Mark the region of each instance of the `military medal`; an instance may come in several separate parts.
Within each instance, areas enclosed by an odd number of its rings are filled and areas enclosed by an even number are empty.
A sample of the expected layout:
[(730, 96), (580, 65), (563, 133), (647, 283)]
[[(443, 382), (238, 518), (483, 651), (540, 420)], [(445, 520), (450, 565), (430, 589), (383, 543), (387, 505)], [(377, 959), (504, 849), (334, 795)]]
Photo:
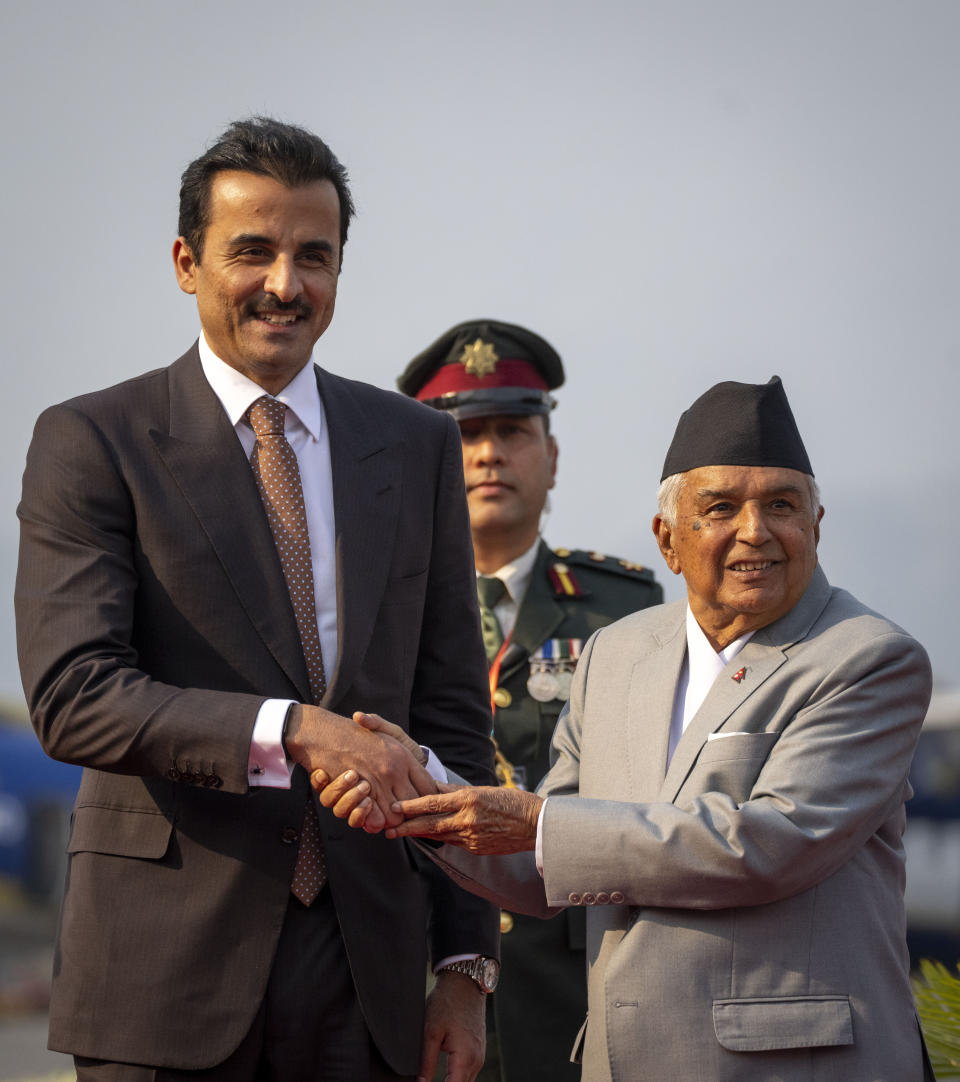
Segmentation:
[(564, 701), (569, 698), (574, 670), (582, 648), (582, 639), (548, 639), (542, 645), (530, 658), (530, 676), (527, 683), (527, 688), (531, 697), (541, 702), (548, 702), (555, 699)]
[(555, 676), (557, 687), (556, 698), (565, 701), (569, 699), (571, 691), (573, 675), (573, 669), (565, 668), (558, 671)]
[(532, 698), (540, 702), (548, 702), (557, 697), (558, 686), (555, 674), (555, 661), (554, 640), (546, 640), (543, 644), (530, 658), (530, 668), (531, 672), (527, 682), (527, 689)]
[(557, 698), (566, 701), (570, 696), (573, 676), (582, 647), (582, 639), (566, 639), (557, 641), (558, 667), (556, 674), (558, 685)]
[(557, 697), (558, 687), (557, 677), (544, 666), (531, 672), (526, 684), (528, 692), (534, 699), (540, 702), (548, 702)]

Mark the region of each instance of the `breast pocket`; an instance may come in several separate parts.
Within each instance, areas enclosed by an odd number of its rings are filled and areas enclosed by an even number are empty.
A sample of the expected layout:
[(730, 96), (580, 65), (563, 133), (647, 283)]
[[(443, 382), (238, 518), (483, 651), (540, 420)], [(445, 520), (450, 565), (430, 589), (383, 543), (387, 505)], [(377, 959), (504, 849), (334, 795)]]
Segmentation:
[(384, 590), (382, 605), (388, 605), (408, 603), (422, 603), (426, 587), (428, 570), (423, 571), (410, 575), (395, 577), (388, 580)]
[(695, 795), (712, 791), (723, 792), (740, 804), (748, 799), (761, 769), (779, 738), (780, 733), (735, 733), (719, 735), (707, 740), (701, 750), (685, 789), (692, 786)]

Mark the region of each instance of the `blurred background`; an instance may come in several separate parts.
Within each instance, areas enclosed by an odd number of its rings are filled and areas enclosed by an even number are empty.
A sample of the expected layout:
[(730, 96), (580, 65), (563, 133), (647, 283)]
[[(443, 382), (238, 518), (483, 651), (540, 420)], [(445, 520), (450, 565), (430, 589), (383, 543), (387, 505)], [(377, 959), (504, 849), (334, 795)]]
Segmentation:
[[(326, 139), (350, 170), (359, 213), (347, 243), (337, 316), (318, 346), (317, 361), (335, 371), (389, 387), (408, 360), (454, 322), (485, 315), (526, 324), (557, 346), (569, 373), (553, 420), (561, 448), (558, 484), (543, 532), (552, 545), (593, 549), (660, 567), (649, 526), (662, 459), (680, 411), (716, 380), (783, 377), (827, 506), (820, 553), (827, 575), (916, 634), (932, 655), (938, 690), (917, 756), (908, 843), (911, 949), (954, 963), (960, 952), (960, 674), (953, 641), (958, 597), (960, 330), (957, 314), (960, 166), (960, 6), (951, 0), (593, 0), (313, 0), (269, 8), (243, 0), (136, 4), (89, 0), (81, 5), (16, 5), (5, 10), (0, 75), (6, 106), (3, 218), (8, 258), (0, 272), (10, 309), (4, 376), (8, 409), (0, 436), (0, 590), (12, 597), (21, 469), (34, 418), (48, 404), (168, 363), (188, 347), (199, 330), (193, 302), (177, 290), (170, 261), (180, 172), (235, 117), (264, 112), (310, 127)], [(0, 1080), (47, 1076), (63, 1062), (43, 1053), (43, 1015), (68, 813), (78, 771), (45, 760), (23, 718), (10, 604), (0, 618)]]

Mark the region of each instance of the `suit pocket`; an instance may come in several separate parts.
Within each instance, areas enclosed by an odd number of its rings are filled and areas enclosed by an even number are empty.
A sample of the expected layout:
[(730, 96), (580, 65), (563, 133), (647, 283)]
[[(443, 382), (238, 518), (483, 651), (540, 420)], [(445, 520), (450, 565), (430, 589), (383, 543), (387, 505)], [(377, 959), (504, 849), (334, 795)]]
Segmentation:
[(694, 798), (704, 793), (714, 791), (723, 793), (739, 804), (749, 799), (757, 779), (779, 737), (779, 733), (737, 734), (711, 740), (704, 744), (677, 802), (682, 806), (685, 798)]
[(854, 1043), (851, 1007), (847, 996), (784, 997), (714, 1000), (713, 1019), (717, 1039), (724, 1048), (733, 1051), (763, 1051), (850, 1045)]
[(412, 575), (390, 578), (385, 585), (381, 605), (391, 605), (422, 601), (426, 589), (427, 577), (428, 572), (425, 570)]
[(698, 764), (710, 762), (741, 759), (766, 758), (779, 738), (779, 732), (763, 732), (759, 733), (733, 733), (729, 735), (717, 735), (706, 741), (698, 757)]
[(173, 829), (173, 823), (160, 813), (126, 810), (95, 805), (83, 805), (75, 808), (67, 853), (93, 852), (101, 854), (149, 859), (161, 859), (167, 851)]

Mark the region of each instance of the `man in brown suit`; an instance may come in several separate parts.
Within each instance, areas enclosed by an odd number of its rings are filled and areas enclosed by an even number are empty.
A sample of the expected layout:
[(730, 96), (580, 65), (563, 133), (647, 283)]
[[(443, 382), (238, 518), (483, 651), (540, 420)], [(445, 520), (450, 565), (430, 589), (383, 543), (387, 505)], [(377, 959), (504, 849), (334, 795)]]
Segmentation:
[[(497, 949), (497, 911), (423, 873), (410, 849), (346, 828), (313, 804), (304, 768), (355, 769), (387, 813), (393, 799), (433, 791), (432, 777), (393, 742), (361, 730), (348, 715), (376, 709), (477, 782), (493, 780), (485, 672), (456, 425), (429, 408), (313, 367), (312, 348), (331, 320), (352, 205), (344, 169), (322, 141), (302, 129), (261, 118), (236, 124), (184, 173), (174, 262), (179, 285), (196, 298), (203, 335), (174, 365), (46, 410), (37, 423), (23, 481), (21, 553), (16, 594), (20, 662), (33, 722), (49, 755), (85, 766), (69, 844), (70, 866), (56, 958), (50, 1028), (50, 1047), (75, 1054), (79, 1079), (201, 1079), (347, 1082), (410, 1079), (448, 1051), (451, 1079), (470, 1082), (483, 1059), (483, 995), (470, 973)], [(295, 568), (289, 557), (288, 502), (299, 517)], [(279, 432), (256, 427), (257, 403), (280, 416)], [(428, 954), (440, 973), (425, 1013), (424, 975)], [(292, 473), (277, 481), (268, 444)]]

